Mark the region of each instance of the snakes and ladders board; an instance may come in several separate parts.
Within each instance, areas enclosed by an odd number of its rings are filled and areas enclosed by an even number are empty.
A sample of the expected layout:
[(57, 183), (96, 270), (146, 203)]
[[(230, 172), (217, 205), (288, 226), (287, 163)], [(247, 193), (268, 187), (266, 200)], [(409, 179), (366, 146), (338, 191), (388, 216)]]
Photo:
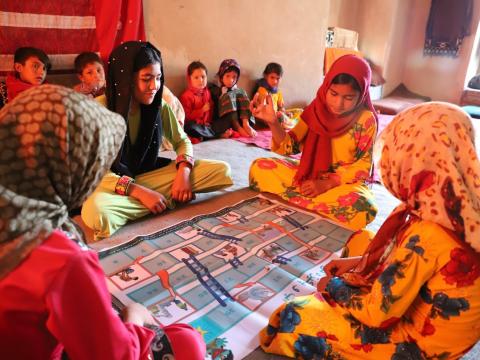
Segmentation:
[(336, 256), (353, 232), (312, 213), (295, 208), (259, 195), (213, 213), (198, 216), (147, 236), (140, 236), (120, 246), (100, 252), (101, 264), (107, 276), (107, 284), (116, 305), (120, 307), (133, 302), (139, 302), (147, 306), (160, 326), (178, 322), (189, 323), (202, 334), (207, 344), (208, 352), (212, 359), (242, 358), (258, 347), (257, 333), (267, 324), (269, 315), (282, 303), (297, 296), (309, 294), (315, 291), (315, 284), (323, 274), (323, 265)]

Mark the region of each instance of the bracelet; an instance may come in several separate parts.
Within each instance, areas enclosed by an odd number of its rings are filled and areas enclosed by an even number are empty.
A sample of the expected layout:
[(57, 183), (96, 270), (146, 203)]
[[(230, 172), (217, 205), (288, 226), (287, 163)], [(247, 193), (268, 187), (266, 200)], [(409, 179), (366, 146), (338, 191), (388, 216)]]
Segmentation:
[(119, 178), (116, 184), (115, 188), (115, 192), (120, 195), (127, 196), (128, 194), (128, 190), (131, 183), (134, 183), (134, 179), (125, 175)]
[(178, 155), (176, 159), (176, 168), (178, 169), (180, 163), (184, 162), (190, 165), (190, 168), (193, 168), (194, 164), (194, 160), (193, 157), (185, 154), (181, 154), (183, 155)]

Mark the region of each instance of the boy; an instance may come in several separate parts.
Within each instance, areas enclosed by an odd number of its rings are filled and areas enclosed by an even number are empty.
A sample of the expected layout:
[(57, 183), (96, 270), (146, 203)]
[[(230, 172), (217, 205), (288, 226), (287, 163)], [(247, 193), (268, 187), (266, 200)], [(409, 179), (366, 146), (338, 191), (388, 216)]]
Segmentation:
[(266, 65), (262, 79), (257, 80), (255, 93), (259, 93), (258, 99), (259, 103), (263, 103), (267, 95), (270, 94), (272, 98), (274, 109), (277, 114), (278, 121), (288, 128), (290, 127), (290, 119), (285, 110), (283, 97), (279, 87), (280, 81), (283, 75), (283, 69), (280, 64), (272, 62)]
[(104, 94), (105, 90), (105, 75), (103, 62), (97, 54), (93, 52), (83, 52), (76, 57), (74, 62), (77, 75), (81, 83), (75, 86), (74, 90), (93, 98)]
[(42, 50), (32, 47), (20, 47), (15, 51), (14, 58), (14, 72), (8, 75), (6, 79), (7, 97), (8, 102), (13, 100), (20, 93), (34, 86), (41, 85), (45, 80), (47, 73), (51, 66), (49, 58)]

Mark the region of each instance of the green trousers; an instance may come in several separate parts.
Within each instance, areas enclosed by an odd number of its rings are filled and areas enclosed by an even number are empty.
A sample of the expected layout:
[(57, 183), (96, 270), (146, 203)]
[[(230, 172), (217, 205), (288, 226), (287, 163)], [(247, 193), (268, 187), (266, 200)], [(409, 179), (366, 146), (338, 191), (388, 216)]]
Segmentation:
[[(114, 191), (118, 176), (112, 173), (105, 175), (100, 184), (83, 204), (81, 216), (85, 224), (94, 231), (95, 241), (108, 237), (128, 222), (145, 216), (150, 213), (149, 209), (136, 199), (132, 197), (119, 195)], [(209, 160), (196, 160), (190, 176), (193, 192), (198, 193), (216, 191), (233, 185), (229, 165), (223, 161)], [(135, 179), (135, 183), (159, 192), (165, 196), (171, 209), (176, 205), (171, 198), (171, 189), (176, 173), (176, 166), (173, 160), (168, 166), (139, 175)]]

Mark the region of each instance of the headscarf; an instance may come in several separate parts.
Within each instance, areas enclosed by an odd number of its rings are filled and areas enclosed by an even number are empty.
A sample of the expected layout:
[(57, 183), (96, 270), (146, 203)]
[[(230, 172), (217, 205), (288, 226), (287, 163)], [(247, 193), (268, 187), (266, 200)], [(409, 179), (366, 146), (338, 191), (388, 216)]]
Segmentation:
[(128, 118), (133, 95), (134, 75), (136, 70), (135, 64), (141, 63), (146, 51), (152, 51), (157, 54), (160, 59), (161, 75), (161, 86), (150, 105), (140, 104), (140, 126), (136, 143), (132, 144), (127, 131), (122, 147), (112, 167), (113, 171), (120, 175), (127, 175), (131, 177), (156, 169), (160, 165), (157, 161), (159, 148), (162, 141), (161, 105), (164, 81), (164, 75), (160, 51), (148, 42), (130, 41), (122, 44), (113, 50), (109, 58), (106, 93), (108, 109), (123, 116), (128, 128)]
[(57, 228), (62, 228), (77, 235), (74, 224), (68, 217), (68, 210), (79, 207), (94, 189), (110, 166), (119, 150), (125, 131), (124, 122), (120, 116), (109, 111), (96, 102), (70, 89), (52, 85), (41, 85), (24, 92), (0, 110), (0, 279), (10, 272), (36, 247), (40, 244)]
[[(347, 132), (356, 122), (362, 108), (367, 108), (371, 110), (376, 119), (376, 113), (370, 100), (369, 89), (371, 78), (371, 71), (369, 65), (365, 60), (354, 55), (344, 55), (335, 61), (332, 65), (317, 93), (316, 97), (309, 106), (307, 106), (301, 116), (302, 120), (307, 124), (309, 128), (298, 170), (295, 176), (295, 183), (300, 184), (303, 180), (312, 179), (317, 179), (323, 173), (328, 171), (332, 163), (332, 150), (331, 139)], [(352, 76), (357, 82), (360, 87), (360, 95), (356, 107), (347, 114), (337, 115), (331, 113), (328, 108), (326, 102), (326, 95), (335, 77), (340, 74), (347, 74)]]
[(480, 252), (480, 163), (475, 150), (473, 128), (469, 117), (462, 109), (455, 105), (441, 102), (422, 103), (397, 115), (381, 134), (377, 147), (381, 152), (380, 169), (383, 183), (388, 190), (402, 202), (387, 219), (379, 230), (367, 249), (359, 266), (351, 273), (343, 274), (350, 283), (360, 284), (368, 282), (368, 276), (375, 273), (375, 269), (387, 247), (391, 245), (399, 231), (408, 223), (409, 218), (430, 221), (443, 227), (460, 241), (469, 244), (476, 252)]
[(234, 59), (226, 59), (222, 61), (222, 62), (217, 73), (219, 82), (221, 87), (225, 87), (222, 81), (222, 78), (226, 72), (231, 71), (236, 71), (238, 75), (237, 80), (234, 85), (229, 89), (231, 89), (235, 88), (238, 81), (240, 77), (240, 73), (241, 71), (239, 63)]

